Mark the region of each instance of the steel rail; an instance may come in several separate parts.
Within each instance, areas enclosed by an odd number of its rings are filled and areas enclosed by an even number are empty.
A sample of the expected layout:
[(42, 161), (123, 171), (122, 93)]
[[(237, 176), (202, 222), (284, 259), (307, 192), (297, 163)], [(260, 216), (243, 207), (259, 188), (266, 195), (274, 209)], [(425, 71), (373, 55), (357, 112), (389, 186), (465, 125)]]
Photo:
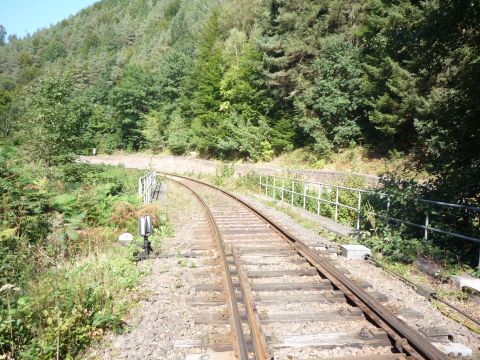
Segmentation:
[(187, 189), (196, 197), (204, 209), (209, 221), (210, 226), (214, 235), (217, 247), (223, 267), (224, 282), (225, 282), (227, 289), (227, 296), (228, 300), (227, 303), (231, 314), (230, 321), (230, 326), (235, 338), (234, 345), (235, 343), (235, 351), (240, 360), (249, 360), (249, 356), (242, 326), (242, 322), (235, 293), (235, 289), (233, 283), (229, 266), (227, 260), (224, 248), (224, 243), (219, 231), (218, 226), (208, 206), (201, 196), (194, 190), (187, 185), (179, 181), (173, 180)]
[(273, 359), (267, 348), (266, 339), (260, 324), (260, 319), (257, 310), (255, 306), (253, 293), (249, 283), (247, 274), (243, 267), (238, 249), (232, 246), (231, 250), (238, 276), (240, 284), (244, 297), (244, 302), (247, 314), (254, 351), (255, 356), (255, 360), (268, 360)]
[(299, 254), (310, 262), (317, 270), (331, 281), (333, 285), (342, 291), (346, 297), (362, 310), (366, 315), (370, 319), (384, 330), (394, 342), (394, 344), (398, 351), (406, 353), (415, 359), (438, 360), (443, 360), (447, 358), (443, 353), (434, 346), (418, 332), (399, 319), (378, 301), (343, 274), (338, 271), (332, 263), (326, 258), (320, 255), (314, 250), (310, 248), (304, 243), (296, 238), (292, 233), (258, 210), (235, 195), (210, 184), (191, 178), (179, 175), (164, 173), (164, 174), (181, 178), (195, 182), (219, 191), (242, 204), (255, 213), (279, 233), (282, 237), (288, 241)]

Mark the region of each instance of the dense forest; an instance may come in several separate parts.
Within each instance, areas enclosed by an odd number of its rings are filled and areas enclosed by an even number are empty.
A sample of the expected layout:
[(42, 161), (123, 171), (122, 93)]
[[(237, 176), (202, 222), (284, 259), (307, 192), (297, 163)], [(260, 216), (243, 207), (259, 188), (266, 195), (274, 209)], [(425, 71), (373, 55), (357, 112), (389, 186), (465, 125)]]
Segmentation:
[(412, 166), (429, 172), (435, 197), (473, 203), (480, 201), (480, 125), (480, 105), (477, 87), (480, 81), (480, 2), (476, 0), (368, 0), (309, 0), (103, 0), (52, 27), (20, 39), (12, 35), (7, 38), (3, 28), (0, 52), (0, 132), (2, 137), (25, 147), (33, 158), (50, 165), (66, 161), (76, 154), (89, 153), (94, 146), (102, 153), (117, 150), (168, 149), (176, 155), (195, 151), (205, 157), (260, 160), (300, 147), (305, 147), (321, 158), (341, 149), (362, 145), (374, 154), (384, 154), (394, 149), (412, 155)]

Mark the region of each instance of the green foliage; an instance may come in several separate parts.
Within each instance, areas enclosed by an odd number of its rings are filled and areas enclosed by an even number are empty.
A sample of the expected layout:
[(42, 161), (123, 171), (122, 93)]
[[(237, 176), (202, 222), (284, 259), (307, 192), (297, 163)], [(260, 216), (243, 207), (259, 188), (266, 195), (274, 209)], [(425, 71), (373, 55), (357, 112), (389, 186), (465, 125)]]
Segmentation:
[[(121, 331), (124, 324), (123, 319), (128, 309), (131, 290), (140, 282), (143, 272), (135, 266), (134, 255), (135, 249), (112, 247), (118, 231), (136, 229), (136, 215), (140, 202), (136, 195), (136, 181), (138, 174), (112, 167), (70, 163), (60, 166), (51, 166), (48, 170), (22, 160), (22, 154), (14, 148), (3, 146), (0, 151), (0, 351), (8, 357), (31, 359), (50, 359), (58, 356), (62, 358), (75, 358), (81, 350), (108, 330)], [(157, 216), (156, 228), (164, 230), (161, 234), (169, 234), (169, 226), (165, 218)], [(130, 209), (123, 214), (120, 222), (120, 204)]]
[(127, 149), (132, 149), (136, 150), (142, 147), (143, 143), (143, 137), (141, 131), (143, 126), (141, 115), (146, 113), (155, 104), (156, 91), (153, 85), (151, 76), (144, 70), (138, 66), (131, 65), (126, 69), (120, 82), (112, 91), (110, 95), (110, 103), (116, 109), (120, 123), (120, 135), (123, 147)]
[(0, 46), (4, 46), (5, 45), (6, 35), (7, 33), (5, 27), (2, 25), (0, 25)]
[(234, 164), (232, 163), (222, 163), (216, 167), (216, 170), (214, 179), (214, 184), (218, 186), (222, 186), (225, 185), (226, 181), (232, 178), (234, 174)]
[(81, 100), (73, 96), (73, 80), (68, 76), (61, 78), (55, 75), (48, 78), (42, 79), (33, 86), (30, 91), (31, 96), (28, 105), (28, 110), (24, 117), (24, 122), (22, 132), (22, 139), (26, 145), (25, 146), (33, 157), (43, 162), (47, 167), (53, 165), (72, 160), (74, 156), (83, 146), (82, 135), (86, 134), (86, 123), (85, 118), (89, 117), (90, 108), (86, 99)]
[(190, 137), (190, 130), (184, 119), (178, 111), (177, 111), (172, 114), (172, 118), (170, 123), (167, 128), (167, 138), (166, 142), (168, 147), (172, 152), (172, 153), (177, 155), (181, 155), (185, 153), (189, 147)]
[[(108, 330), (118, 331), (122, 329), (128, 305), (128, 292), (138, 284), (142, 274), (135, 265), (131, 250), (118, 249), (105, 256), (88, 259), (57, 274), (52, 270), (41, 274), (36, 281), (25, 285), (25, 288), (15, 292), (4, 289), (0, 303), (0, 309), (2, 316), (0, 322), (0, 349), (24, 359), (48, 359), (55, 358), (57, 354), (56, 342), (59, 337), (59, 358), (75, 358), (78, 352)], [(4, 297), (7, 290), (9, 298)]]
[(143, 131), (142, 129), (142, 134), (146, 141), (148, 145), (148, 147), (154, 150), (162, 150), (165, 146), (164, 141), (165, 137), (166, 127), (164, 123), (165, 118), (157, 111), (153, 110), (144, 116), (144, 121), (145, 125)]
[(392, 231), (392, 229), (386, 228), (387, 229), (377, 234), (372, 234), (368, 232), (363, 232), (360, 241), (375, 252), (394, 260), (409, 263), (415, 260), (421, 253), (425, 253), (425, 244), (417, 238), (411, 238), (405, 237), (405, 235), (398, 231)]
[[(361, 137), (361, 117), (359, 112), (364, 96), (363, 73), (359, 50), (342, 37), (335, 35), (324, 38), (320, 44), (322, 55), (312, 65), (317, 74), (315, 78), (312, 98), (307, 101), (313, 103), (313, 109), (318, 113), (318, 118), (311, 118), (302, 126), (310, 133), (315, 133), (317, 128), (325, 128), (328, 139), (338, 146), (344, 146), (355, 145)], [(314, 140), (321, 142), (322, 138)]]

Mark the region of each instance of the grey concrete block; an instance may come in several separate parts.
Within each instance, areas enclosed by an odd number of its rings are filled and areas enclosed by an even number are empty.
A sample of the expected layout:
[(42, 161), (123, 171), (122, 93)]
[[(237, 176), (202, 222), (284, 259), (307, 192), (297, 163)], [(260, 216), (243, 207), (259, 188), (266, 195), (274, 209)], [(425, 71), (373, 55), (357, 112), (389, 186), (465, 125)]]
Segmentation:
[(341, 245), (342, 253), (341, 251), (342, 256), (346, 257), (347, 259), (356, 260), (361, 260), (365, 259), (367, 255), (371, 255), (371, 250), (368, 248), (362, 245), (352, 244), (348, 245)]
[(420, 328), (420, 332), (426, 336), (430, 341), (445, 344), (450, 344), (450, 343), (453, 339), (453, 335), (449, 331), (444, 328), (435, 326), (426, 327)]
[(469, 288), (473, 289), (478, 292), (480, 292), (480, 279), (467, 275), (452, 275), (454, 276), (450, 276), (450, 281), (456, 286), (460, 289)]
[(464, 345), (460, 343), (453, 343), (445, 344), (434, 342), (431, 343), (436, 347), (443, 353), (447, 355), (454, 356), (472, 356), (472, 349), (471, 349)]

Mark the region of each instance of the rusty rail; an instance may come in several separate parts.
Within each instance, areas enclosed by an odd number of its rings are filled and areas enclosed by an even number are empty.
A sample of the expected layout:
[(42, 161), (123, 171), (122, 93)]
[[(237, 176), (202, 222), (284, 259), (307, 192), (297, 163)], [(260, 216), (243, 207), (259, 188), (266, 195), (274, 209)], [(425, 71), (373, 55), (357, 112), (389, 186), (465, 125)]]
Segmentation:
[(235, 289), (233, 284), (229, 266), (226, 258), (224, 242), (221, 236), (216, 222), (208, 206), (198, 193), (186, 185), (179, 181), (175, 181), (179, 184), (183, 186), (191, 192), (197, 199), (203, 207), (208, 218), (208, 221), (214, 236), (223, 267), (224, 282), (227, 288), (227, 302), (231, 316), (230, 319), (230, 326), (234, 340), (234, 350), (240, 360), (249, 360), (248, 351), (242, 326), (242, 322), (235, 294)]
[[(362, 310), (368, 318), (369, 318), (386, 332), (392, 340), (397, 350), (410, 356), (415, 359), (424, 360), (442, 360), (447, 357), (435, 347), (418, 332), (399, 319), (378, 301), (343, 274), (337, 270), (333, 264), (327, 258), (320, 255), (314, 250), (310, 248), (304, 243), (296, 238), (293, 234), (257, 209), (231, 193), (209, 184), (198, 180), (183, 176), (171, 174), (165, 174), (195, 182), (219, 191), (242, 204), (255, 213), (268, 224), (277, 232), (303, 257), (308, 261), (336, 287), (342, 291), (348, 299)], [(252, 331), (252, 336), (257, 335)]]
[(254, 352), (256, 360), (269, 360), (273, 358), (268, 351), (264, 333), (261, 327), (258, 312), (255, 306), (253, 293), (250, 286), (246, 272), (243, 268), (238, 250), (232, 246), (232, 254), (237, 271), (240, 284), (244, 298), (244, 302), (247, 314), (253, 345)]

